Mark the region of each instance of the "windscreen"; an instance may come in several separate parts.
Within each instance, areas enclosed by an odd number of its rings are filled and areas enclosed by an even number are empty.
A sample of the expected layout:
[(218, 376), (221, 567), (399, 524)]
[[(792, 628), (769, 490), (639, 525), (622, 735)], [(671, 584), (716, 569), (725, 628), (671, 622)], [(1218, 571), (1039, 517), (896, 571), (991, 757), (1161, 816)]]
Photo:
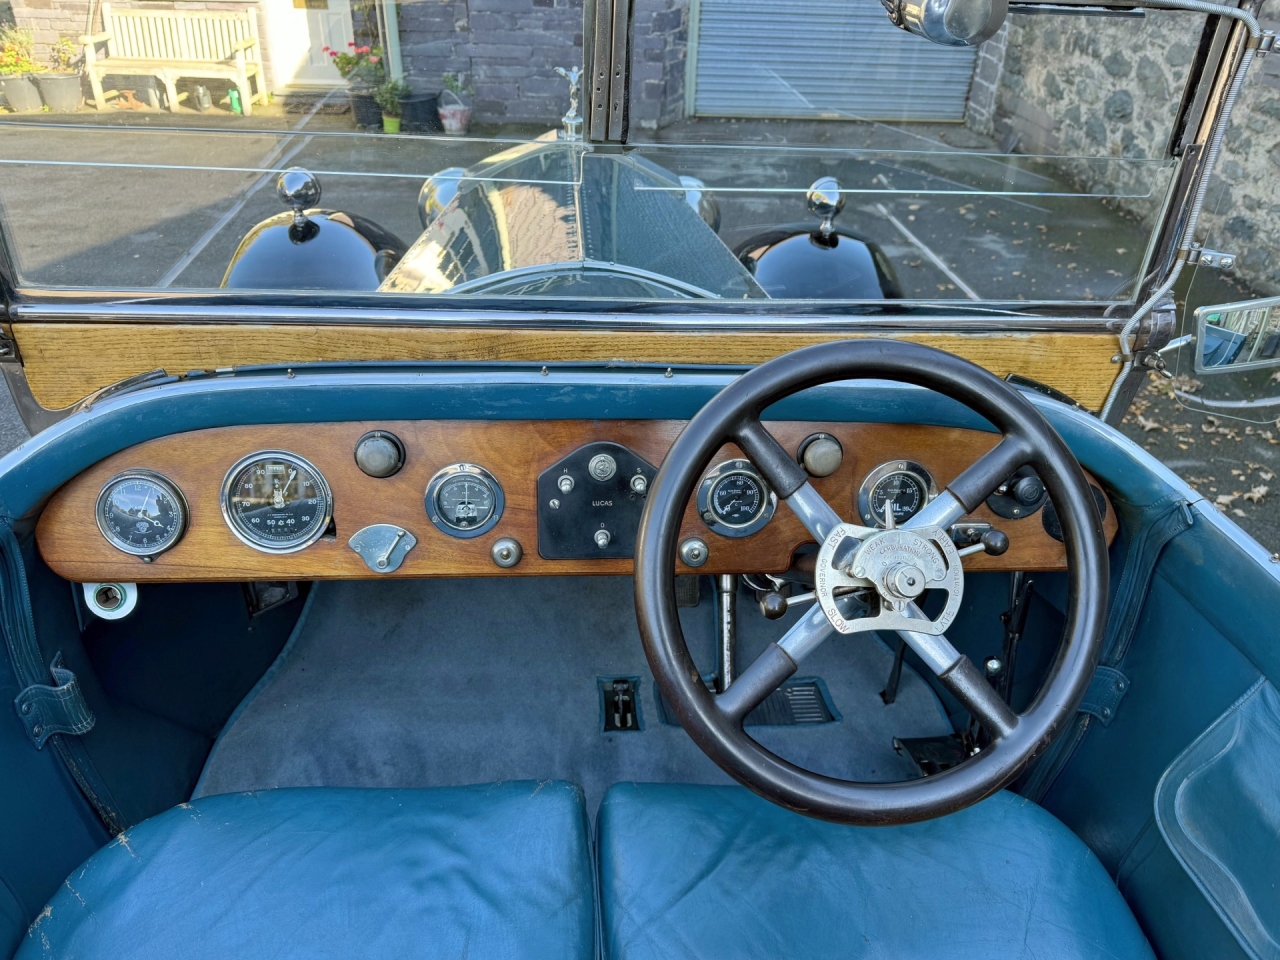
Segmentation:
[[(53, 0), (56, 17), (30, 0), (14, 0), (0, 61), (0, 212), (11, 275), (23, 289), (101, 291), (114, 298), (163, 291), (287, 292), (328, 299), (353, 294), (428, 301), (586, 301), (667, 304), (716, 301), (858, 309), (937, 304), (1009, 310), (1094, 307), (1131, 302), (1152, 258), (1152, 242), (1180, 162), (1169, 145), (1204, 23), (1192, 13), (1139, 11), (1109, 16), (1012, 14), (997, 36), (976, 48), (944, 48), (892, 27), (877, 0), (635, 0), (628, 144), (604, 145), (582, 141), (582, 8), (565, 0), (263, 0), (209, 4)], [(1246, 133), (1263, 157), (1277, 136)], [(1242, 284), (1271, 268), (1240, 265)], [(1280, 126), (1280, 112), (1263, 109), (1256, 122)]]

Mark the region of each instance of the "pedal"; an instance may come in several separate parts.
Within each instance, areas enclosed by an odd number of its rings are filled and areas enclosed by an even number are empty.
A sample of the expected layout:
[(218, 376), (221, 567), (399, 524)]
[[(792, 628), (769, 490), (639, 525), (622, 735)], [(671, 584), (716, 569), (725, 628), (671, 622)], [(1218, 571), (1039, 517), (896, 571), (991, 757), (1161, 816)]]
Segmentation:
[(639, 678), (628, 677), (626, 678), (600, 678), (598, 682), (602, 700), (603, 732), (638, 732), (641, 728), (637, 691)]
[(927, 776), (938, 773), (960, 764), (970, 757), (976, 750), (971, 738), (967, 733), (954, 733), (948, 736), (921, 738), (894, 738), (893, 742), (894, 750), (901, 754), (905, 753), (916, 765), (923, 775)]

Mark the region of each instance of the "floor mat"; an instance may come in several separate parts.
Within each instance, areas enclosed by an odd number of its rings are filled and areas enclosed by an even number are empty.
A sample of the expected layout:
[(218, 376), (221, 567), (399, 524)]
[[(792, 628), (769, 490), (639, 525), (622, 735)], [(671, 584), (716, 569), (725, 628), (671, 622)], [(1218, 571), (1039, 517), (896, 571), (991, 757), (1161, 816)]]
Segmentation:
[[(331, 582), (316, 585), (306, 618), (272, 670), (240, 708), (214, 746), (195, 796), (278, 787), (314, 785), (398, 787), (453, 785), (513, 779), (564, 779), (582, 784), (592, 811), (608, 785), (620, 781), (730, 783), (679, 728), (661, 722), (658, 697), (638, 638), (630, 577)], [(896, 703), (886, 707), (879, 698), (893, 655), (874, 635), (836, 636), (803, 663), (803, 675), (821, 678), (840, 719), (836, 722), (750, 728), (752, 737), (785, 758), (826, 775), (865, 781), (899, 780), (915, 776), (913, 764), (893, 751), (892, 737), (925, 737), (952, 732), (938, 700), (919, 676), (905, 669)], [(603, 732), (601, 677), (638, 677), (639, 724), (635, 731)], [(739, 601), (739, 657), (744, 666), (794, 620), (765, 621), (745, 590)], [(707, 589), (702, 605), (680, 611), (691, 652), (704, 672), (714, 670), (714, 609)]]

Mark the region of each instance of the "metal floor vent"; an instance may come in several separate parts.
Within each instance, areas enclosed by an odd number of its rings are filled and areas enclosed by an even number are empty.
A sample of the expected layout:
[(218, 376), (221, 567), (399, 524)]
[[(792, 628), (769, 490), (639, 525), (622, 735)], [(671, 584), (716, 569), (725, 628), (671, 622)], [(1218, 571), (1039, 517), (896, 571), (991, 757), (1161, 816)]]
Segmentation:
[[(746, 717), (745, 726), (779, 726), (823, 724), (840, 721), (841, 716), (834, 706), (826, 686), (821, 679), (814, 677), (791, 679), (776, 690), (758, 707)], [(662, 722), (669, 725), (679, 725), (665, 698), (658, 695), (658, 707)], [(714, 685), (714, 677), (703, 677), (710, 687)]]

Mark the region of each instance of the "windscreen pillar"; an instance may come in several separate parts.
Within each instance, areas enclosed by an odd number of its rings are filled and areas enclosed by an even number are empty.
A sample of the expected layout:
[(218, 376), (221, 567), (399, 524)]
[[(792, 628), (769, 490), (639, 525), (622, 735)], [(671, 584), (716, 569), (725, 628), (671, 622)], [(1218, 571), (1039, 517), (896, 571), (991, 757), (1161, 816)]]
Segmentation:
[(634, 10), (632, 0), (584, 0), (584, 68), (587, 74), (586, 140), (600, 143), (626, 143), (629, 121), (630, 61)]

